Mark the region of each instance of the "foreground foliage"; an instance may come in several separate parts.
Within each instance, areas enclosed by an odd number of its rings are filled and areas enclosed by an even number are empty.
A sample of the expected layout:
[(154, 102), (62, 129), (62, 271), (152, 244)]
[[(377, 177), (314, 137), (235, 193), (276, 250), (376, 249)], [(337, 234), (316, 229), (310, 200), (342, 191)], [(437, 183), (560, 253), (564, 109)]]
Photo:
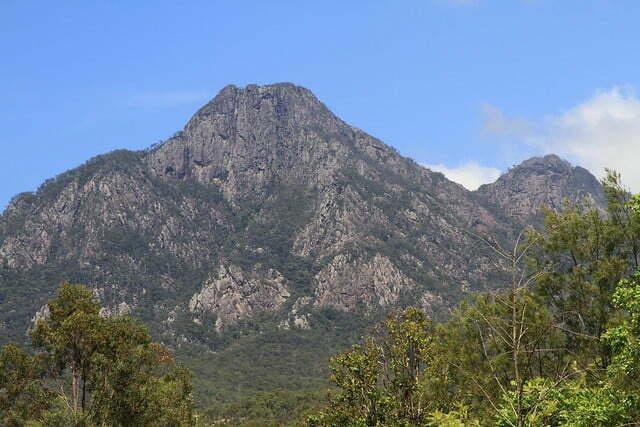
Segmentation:
[(126, 316), (101, 317), (99, 305), (86, 287), (66, 283), (60, 288), (58, 296), (48, 304), (48, 315), (37, 321), (36, 326), (31, 332), (32, 344), (38, 351), (32, 355), (17, 345), (7, 345), (0, 350), (0, 425), (91, 426), (140, 426), (144, 425), (175, 426), (195, 425), (196, 418), (191, 401), (191, 380), (189, 372), (175, 364), (174, 356), (163, 346), (152, 342), (147, 329), (143, 324)]
[(503, 291), (479, 295), (460, 305), (448, 321), (435, 326), (415, 307), (392, 314), (375, 334), (363, 338), (361, 344), (331, 359), (332, 380), (339, 389), (330, 396), (327, 408), (307, 418), (309, 426), (462, 426), (485, 425), (512, 426), (603, 426), (636, 425), (640, 422), (640, 196), (631, 199), (614, 172), (604, 182), (608, 200), (607, 212), (603, 212), (586, 204), (566, 208), (564, 212), (545, 211), (545, 229), (539, 232), (530, 230), (513, 250), (505, 250), (493, 240), (478, 236), (498, 257), (496, 264), (510, 279)]
[(417, 425), (422, 422), (429, 409), (429, 399), (425, 399), (425, 391), (421, 386), (421, 378), (430, 366), (431, 325), (422, 312), (411, 308), (404, 312), (393, 314), (383, 325), (376, 336), (365, 338), (361, 344), (354, 346), (353, 350), (336, 356), (331, 360), (332, 380), (340, 388), (340, 392), (332, 398), (327, 409), (320, 414), (309, 418), (309, 425), (374, 425), (391, 423), (395, 425)]

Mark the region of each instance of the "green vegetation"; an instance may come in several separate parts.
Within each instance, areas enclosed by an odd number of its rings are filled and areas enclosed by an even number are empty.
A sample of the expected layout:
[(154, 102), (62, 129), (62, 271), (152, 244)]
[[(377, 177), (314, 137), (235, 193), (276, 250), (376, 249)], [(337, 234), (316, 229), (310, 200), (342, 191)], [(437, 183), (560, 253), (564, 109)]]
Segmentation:
[(178, 357), (194, 374), (194, 398), (206, 422), (225, 420), (231, 425), (279, 425), (286, 422), (295, 423), (308, 408), (323, 406), (326, 390), (332, 386), (327, 378), (329, 374), (328, 359), (349, 346), (368, 330), (364, 326), (376, 321), (369, 318), (363, 318), (352, 313), (328, 308), (312, 312), (310, 330), (284, 330), (271, 325), (265, 315), (259, 316), (251, 322), (258, 328), (254, 334), (240, 334), (240, 330), (246, 330), (247, 325), (239, 325), (233, 343), (223, 351), (212, 353), (202, 346), (184, 346), (178, 353)]
[(353, 350), (334, 357), (331, 362), (332, 380), (341, 390), (331, 400), (328, 407), (317, 416), (310, 416), (309, 425), (418, 425), (429, 411), (429, 398), (424, 394), (428, 391), (421, 386), (421, 378), (431, 365), (430, 349), (433, 339), (433, 333), (431, 324), (420, 311), (410, 308), (403, 313), (391, 315), (376, 336), (365, 338), (361, 345), (354, 346)]
[(207, 412), (209, 421), (221, 426), (256, 426), (302, 425), (308, 414), (318, 410), (322, 405), (326, 396), (326, 392), (322, 390), (310, 390), (296, 391), (277, 389), (273, 391), (257, 393), (241, 400), (215, 406)]
[[(496, 240), (474, 235), (495, 257), (494, 291), (466, 298), (446, 319), (430, 319), (415, 307), (393, 312), (375, 329), (368, 330), (382, 315), (306, 307), (310, 330), (281, 328), (281, 313), (261, 313), (215, 332), (215, 316), (203, 314), (196, 323), (189, 313), (177, 312), (169, 331), (153, 320), (166, 316), (161, 300), (170, 308), (185, 298), (170, 286), (149, 287), (136, 316), (156, 326), (150, 333), (142, 323), (125, 316), (103, 317), (92, 293), (84, 287), (65, 284), (48, 304), (49, 313), (34, 325), (29, 349), (10, 343), (0, 349), (0, 425), (196, 425), (195, 405), (206, 423), (221, 425), (401, 426), (462, 425), (537, 426), (610, 426), (638, 423), (640, 416), (640, 195), (634, 198), (622, 188), (618, 176), (612, 172), (604, 183), (608, 201), (606, 212), (586, 202), (557, 212), (544, 210), (544, 228), (525, 230), (513, 248), (503, 249), (504, 235)], [(282, 194), (234, 219), (233, 232), (218, 242), (226, 259), (247, 269), (268, 264), (278, 269), (293, 285), (294, 297), (312, 294), (312, 279), (324, 261), (292, 255), (293, 237), (310, 212), (310, 200), (300, 188), (283, 188)], [(204, 268), (151, 249), (147, 236), (129, 226), (104, 229), (103, 263), (120, 284), (132, 285), (175, 272), (191, 285), (203, 282)], [(39, 308), (35, 298), (65, 273), (61, 266), (34, 267), (26, 278), (0, 265), (0, 308), (8, 325), (30, 323), (26, 315), (15, 311), (16, 301), (27, 304), (33, 313)], [(224, 211), (224, 201), (218, 193), (192, 186), (182, 194)], [(376, 238), (387, 241), (384, 251), (413, 254), (411, 246), (380, 231)], [(137, 267), (117, 272), (117, 255), (125, 253), (143, 260)], [(72, 278), (95, 282), (108, 275), (77, 268)], [(167, 348), (151, 341), (151, 335), (175, 345), (179, 360), (194, 373), (182, 369)], [(359, 191), (375, 194), (379, 189), (360, 179)], [(381, 249), (371, 245), (358, 248), (363, 258)], [(406, 271), (418, 281), (425, 274), (408, 264)], [(392, 213), (397, 205), (383, 200), (378, 207)], [(21, 341), (20, 335), (5, 335), (0, 340)], [(22, 196), (25, 204), (42, 193)], [(223, 256), (211, 249), (212, 262)], [(88, 168), (107, 160), (97, 158)], [(363, 335), (359, 344), (343, 351)]]
[(330, 394), (327, 408), (316, 411), (306, 419), (309, 426), (459, 426), (476, 425), (523, 426), (602, 426), (635, 425), (640, 421), (640, 273), (638, 269), (638, 251), (640, 239), (640, 195), (633, 198), (620, 186), (618, 175), (611, 173), (604, 183), (608, 199), (607, 211), (603, 212), (586, 204), (567, 208), (564, 213), (545, 211), (545, 228), (540, 232), (529, 230), (512, 250), (505, 250), (493, 240), (478, 236), (497, 256), (496, 264), (509, 280), (503, 290), (479, 295), (462, 303), (447, 321), (435, 326), (415, 308), (392, 313), (374, 334), (363, 338), (360, 344), (331, 359), (332, 381), (338, 388)]
[(194, 425), (196, 421), (191, 399), (192, 391), (190, 373), (175, 364), (174, 356), (163, 346), (152, 342), (146, 326), (128, 317), (99, 317), (99, 307), (90, 290), (82, 286), (65, 284), (60, 289), (57, 297), (48, 304), (49, 314), (43, 319), (39, 319), (31, 332), (32, 344), (37, 351), (32, 355), (17, 345), (6, 345), (0, 351), (0, 424), (14, 426), (140, 426), (144, 425), (173, 426)]

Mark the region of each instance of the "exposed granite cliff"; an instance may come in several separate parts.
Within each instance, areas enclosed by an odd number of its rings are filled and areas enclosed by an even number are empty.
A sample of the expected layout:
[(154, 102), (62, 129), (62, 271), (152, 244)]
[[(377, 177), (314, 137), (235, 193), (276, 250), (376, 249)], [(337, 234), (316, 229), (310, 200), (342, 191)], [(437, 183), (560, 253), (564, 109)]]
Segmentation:
[(215, 313), (217, 317), (215, 324), (217, 331), (222, 331), (225, 324), (233, 323), (240, 319), (258, 312), (279, 310), (291, 295), (284, 283), (285, 279), (279, 272), (272, 269), (261, 271), (255, 269), (249, 272), (243, 272), (239, 266), (221, 264), (215, 275), (204, 283), (203, 288), (197, 293), (193, 295), (189, 302), (189, 310), (193, 312), (207, 312)]

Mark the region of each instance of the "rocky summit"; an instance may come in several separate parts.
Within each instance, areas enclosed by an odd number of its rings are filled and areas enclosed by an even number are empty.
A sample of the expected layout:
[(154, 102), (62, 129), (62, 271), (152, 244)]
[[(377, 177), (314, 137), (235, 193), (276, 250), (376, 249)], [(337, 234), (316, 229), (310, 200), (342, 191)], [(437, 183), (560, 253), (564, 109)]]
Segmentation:
[(491, 257), (467, 231), (482, 233), (507, 242), (538, 217), (541, 204), (559, 208), (564, 200), (575, 201), (586, 197), (599, 204), (602, 199), (600, 184), (590, 173), (555, 156), (531, 159), (511, 169), (496, 181), (472, 192), (401, 155), (377, 139), (339, 119), (307, 89), (288, 83), (260, 86), (228, 86), (192, 116), (182, 131), (155, 147), (139, 152), (120, 150), (97, 157), (42, 184), (36, 192), (16, 195), (0, 219), (0, 340), (24, 340), (25, 333), (63, 280), (91, 286), (109, 314), (129, 313), (150, 323), (153, 333), (169, 343), (202, 343), (217, 351), (224, 341), (214, 338), (258, 322), (285, 331), (314, 329), (326, 310), (364, 315), (415, 304), (435, 317), (443, 316), (467, 292), (499, 287)]

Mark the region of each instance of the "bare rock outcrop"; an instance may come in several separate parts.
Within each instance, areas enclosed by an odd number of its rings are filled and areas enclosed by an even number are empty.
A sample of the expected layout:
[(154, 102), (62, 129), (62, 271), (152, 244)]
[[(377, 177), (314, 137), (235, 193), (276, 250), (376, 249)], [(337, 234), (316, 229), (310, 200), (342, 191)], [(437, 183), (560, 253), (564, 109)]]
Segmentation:
[(388, 307), (397, 302), (403, 292), (411, 290), (415, 287), (415, 283), (398, 269), (388, 258), (380, 254), (376, 254), (368, 260), (348, 254), (339, 254), (324, 268), (316, 276), (318, 285), (315, 291), (316, 306), (332, 306), (336, 308), (347, 310), (362, 306), (369, 309), (376, 307)]
[(221, 330), (226, 325), (232, 324), (253, 314), (265, 311), (274, 311), (280, 309), (290, 296), (290, 292), (285, 284), (285, 279), (278, 271), (271, 269), (260, 271), (256, 269), (247, 272), (235, 265), (227, 265), (221, 264), (216, 274), (207, 281), (199, 292), (193, 295), (189, 302), (189, 310), (193, 312), (209, 312), (217, 315), (216, 326), (217, 330)]

